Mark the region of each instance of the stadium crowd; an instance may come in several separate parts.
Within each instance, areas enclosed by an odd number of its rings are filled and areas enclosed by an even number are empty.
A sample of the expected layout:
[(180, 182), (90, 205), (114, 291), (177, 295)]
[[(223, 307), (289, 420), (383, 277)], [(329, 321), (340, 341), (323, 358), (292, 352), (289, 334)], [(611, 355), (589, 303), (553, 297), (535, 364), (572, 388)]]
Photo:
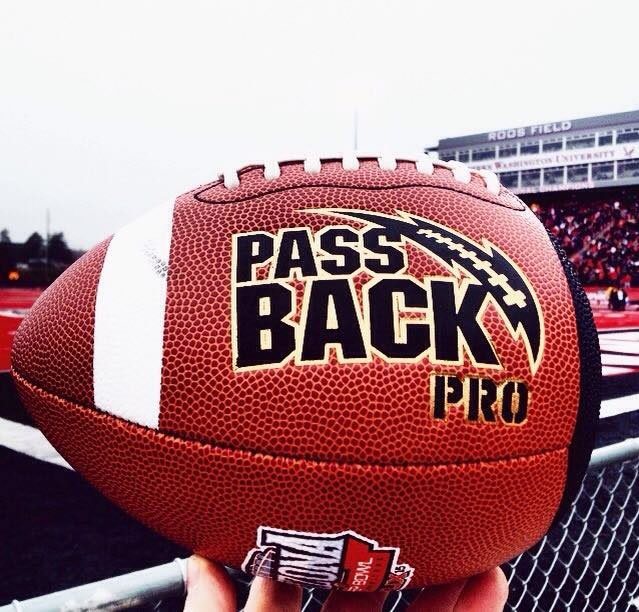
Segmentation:
[(639, 193), (620, 193), (615, 198), (585, 202), (545, 203), (531, 202), (531, 208), (542, 221), (549, 232), (555, 236), (577, 268), (580, 279), (584, 285), (600, 285), (620, 287), (639, 286)]

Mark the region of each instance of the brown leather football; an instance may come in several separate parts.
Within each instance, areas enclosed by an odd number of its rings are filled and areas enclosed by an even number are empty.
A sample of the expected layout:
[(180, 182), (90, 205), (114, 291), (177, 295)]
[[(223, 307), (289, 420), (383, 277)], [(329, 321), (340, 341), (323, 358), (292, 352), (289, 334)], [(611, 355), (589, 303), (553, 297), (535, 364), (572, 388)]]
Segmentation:
[(43, 432), (74, 468), (117, 504), (170, 539), (212, 559), (262, 575), (311, 586), (361, 590), (414, 587), (466, 577), (506, 561), (538, 541), (574, 498), (590, 456), (599, 407), (600, 366), (597, 339), (587, 299), (569, 264), (532, 212), (489, 173), (471, 171), (459, 164), (420, 159), (346, 157), (249, 166), (181, 196), (127, 226), (88, 252), (41, 296), (15, 336), (12, 370), (20, 395)]

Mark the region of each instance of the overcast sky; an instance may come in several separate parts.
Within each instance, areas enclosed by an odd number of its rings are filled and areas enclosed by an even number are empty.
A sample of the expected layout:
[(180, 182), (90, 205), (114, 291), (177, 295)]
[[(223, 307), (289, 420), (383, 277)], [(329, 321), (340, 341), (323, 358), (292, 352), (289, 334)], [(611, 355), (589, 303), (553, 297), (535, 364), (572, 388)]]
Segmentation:
[(354, 109), (359, 113), (359, 149), (417, 151), (443, 137), (639, 108), (638, 38), (639, 4), (633, 0), (551, 2), (353, 1), (158, 2), (69, 0), (0, 0), (0, 227), (8, 227), (14, 240), (23, 241), (34, 229), (44, 232), (45, 210), (50, 208), (52, 231), (64, 231), (72, 247), (89, 247), (150, 207), (213, 178), (220, 165), (315, 151), (339, 151), (352, 146)]

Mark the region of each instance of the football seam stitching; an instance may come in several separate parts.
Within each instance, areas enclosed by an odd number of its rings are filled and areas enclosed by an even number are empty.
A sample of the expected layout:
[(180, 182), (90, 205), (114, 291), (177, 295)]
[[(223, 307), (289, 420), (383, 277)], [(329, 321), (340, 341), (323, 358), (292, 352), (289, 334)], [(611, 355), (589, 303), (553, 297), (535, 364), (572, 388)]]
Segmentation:
[[(326, 184), (319, 184), (293, 185), (286, 187), (275, 188), (266, 192), (228, 200), (223, 200), (205, 199), (202, 194), (220, 185), (221, 181), (217, 181), (208, 185), (203, 190), (188, 192), (184, 195), (192, 195), (196, 201), (206, 204), (229, 204), (240, 203), (253, 200), (262, 197), (287, 191), (310, 188), (326, 188), (371, 191), (386, 191), (395, 189), (414, 188), (439, 189), (464, 195), (517, 212), (524, 212), (526, 209), (526, 205), (514, 195), (515, 204), (522, 204), (520, 209), (502, 202), (498, 201), (460, 189), (441, 185), (409, 184), (394, 185), (388, 186), (371, 186), (341, 185), (328, 183)], [(504, 191), (509, 194), (511, 193), (504, 188)]]
[(241, 453), (251, 456), (260, 456), (276, 461), (298, 461), (322, 465), (347, 466), (366, 468), (391, 469), (461, 467), (467, 465), (496, 464), (502, 462), (506, 462), (529, 459), (535, 457), (557, 453), (568, 450), (568, 445), (544, 449), (531, 453), (522, 454), (509, 457), (488, 458), (441, 463), (365, 463), (343, 460), (329, 460), (283, 454), (275, 454), (254, 449), (241, 448), (185, 437), (180, 437), (174, 433), (170, 433), (129, 421), (113, 414), (95, 407), (87, 407), (70, 398), (59, 395), (31, 382), (27, 377), (21, 375), (16, 369), (11, 367), (12, 374), (34, 390), (41, 391), (54, 398), (70, 403), (75, 407), (88, 412), (94, 412), (104, 417), (114, 419), (131, 427), (151, 432), (181, 443), (194, 443), (202, 447), (230, 453)]

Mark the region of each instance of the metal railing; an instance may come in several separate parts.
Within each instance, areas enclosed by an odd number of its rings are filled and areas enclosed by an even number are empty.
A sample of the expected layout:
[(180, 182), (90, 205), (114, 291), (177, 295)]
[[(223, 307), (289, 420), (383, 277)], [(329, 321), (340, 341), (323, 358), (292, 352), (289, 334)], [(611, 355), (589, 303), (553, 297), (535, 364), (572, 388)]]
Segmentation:
[[(639, 566), (635, 566), (639, 551), (639, 437), (595, 450), (579, 494), (568, 516), (537, 545), (503, 567), (509, 582), (509, 597), (506, 610), (550, 612), (568, 610), (639, 610)], [(41, 612), (59, 610), (118, 610), (146, 604), (157, 604), (156, 608), (161, 609), (163, 600), (173, 600), (173, 610), (184, 595), (185, 561), (178, 558), (175, 562), (28, 600), (0, 606), (0, 612)], [(419, 592), (417, 590), (390, 594), (384, 608), (385, 612), (401, 612)], [(327, 593), (317, 590), (307, 590), (302, 605), (304, 612), (318, 612)], [(230, 570), (237, 586), (240, 602), (244, 601), (250, 584), (249, 576)]]

